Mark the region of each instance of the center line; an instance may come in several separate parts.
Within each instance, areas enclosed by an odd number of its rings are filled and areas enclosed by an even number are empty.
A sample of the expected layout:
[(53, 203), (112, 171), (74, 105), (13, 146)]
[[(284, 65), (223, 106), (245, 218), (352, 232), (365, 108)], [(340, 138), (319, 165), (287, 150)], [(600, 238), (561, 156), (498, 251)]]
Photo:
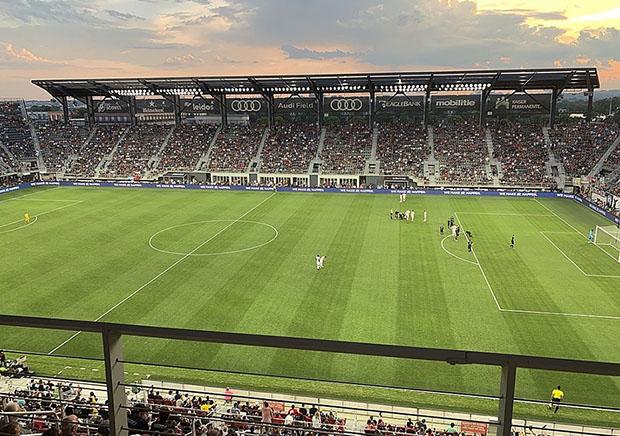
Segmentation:
[[(268, 197), (223, 228), (215, 234), (169, 266), (121, 300), (95, 319), (95, 322), (99, 321), (107, 315), (155, 281), (189, 257), (209, 242), (256, 209), (272, 197), (277, 194), (274, 192)], [(64, 341), (46, 354), (51, 355), (67, 344), (79, 335), (82, 331), (78, 331)]]

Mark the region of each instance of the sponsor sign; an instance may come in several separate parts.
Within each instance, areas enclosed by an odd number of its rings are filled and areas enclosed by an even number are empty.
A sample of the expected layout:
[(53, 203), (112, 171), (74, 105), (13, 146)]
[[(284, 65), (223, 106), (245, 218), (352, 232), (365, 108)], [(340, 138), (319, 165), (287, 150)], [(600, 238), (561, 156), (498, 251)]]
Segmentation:
[(226, 103), (227, 105), (227, 110), (229, 114), (239, 114), (256, 115), (261, 114), (266, 115), (268, 111), (267, 108), (267, 102), (261, 97), (248, 97), (246, 98), (240, 98), (228, 99)]
[(364, 96), (356, 97), (344, 97), (338, 96), (336, 97), (326, 97), (324, 100), (324, 109), (325, 113), (329, 113), (337, 116), (340, 115), (361, 115), (368, 114), (369, 110), (369, 98)]
[(199, 98), (191, 99), (181, 99), (181, 108), (184, 114), (201, 115), (220, 115), (220, 107), (219, 103), (214, 99), (207, 98), (203, 99)]
[(406, 112), (422, 112), (424, 109), (424, 97), (419, 95), (413, 96), (407, 96), (399, 95), (392, 98), (382, 96), (376, 98), (376, 111), (379, 112), (394, 113), (394, 114)]
[(488, 424), (486, 423), (466, 421), (461, 421), (461, 432), (463, 433), (481, 435), (487, 435), (488, 431)]
[(494, 95), (490, 96), (487, 102), (487, 110), (492, 113), (504, 113), (527, 114), (548, 114), (551, 103), (551, 94), (536, 94), (530, 95), (524, 94), (506, 95)]
[(317, 101), (313, 98), (309, 98), (294, 97), (287, 99), (275, 99), (275, 114), (288, 113), (309, 113), (316, 114), (317, 110)]
[(136, 100), (136, 109), (137, 113), (142, 114), (151, 114), (172, 113), (174, 112), (174, 108), (173, 104), (169, 101), (165, 99), (145, 99), (141, 100)]
[(128, 114), (129, 110), (126, 104), (120, 100), (110, 99), (105, 99), (97, 102), (95, 106), (95, 114)]
[(435, 112), (444, 112), (448, 111), (459, 112), (463, 112), (480, 111), (480, 95), (445, 95), (437, 96), (433, 95), (431, 98), (431, 110)]

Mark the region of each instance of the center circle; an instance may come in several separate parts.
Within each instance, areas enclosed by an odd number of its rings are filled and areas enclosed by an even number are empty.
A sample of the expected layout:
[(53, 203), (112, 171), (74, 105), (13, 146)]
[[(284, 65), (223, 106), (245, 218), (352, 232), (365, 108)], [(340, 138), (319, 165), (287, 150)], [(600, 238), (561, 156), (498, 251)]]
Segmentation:
[[(234, 254), (254, 250), (273, 242), (280, 234), (274, 226), (263, 222), (244, 220), (205, 220), (171, 226), (154, 233), (149, 239), (148, 244), (154, 250), (162, 253), (180, 256), (193, 256), (198, 257)], [(242, 224), (245, 228), (229, 243), (234, 249), (225, 250), (221, 248), (214, 252), (200, 253), (200, 249), (204, 246), (209, 246), (211, 241), (216, 239), (219, 235), (227, 232), (235, 224)], [(189, 246), (185, 249), (181, 246), (185, 244)]]

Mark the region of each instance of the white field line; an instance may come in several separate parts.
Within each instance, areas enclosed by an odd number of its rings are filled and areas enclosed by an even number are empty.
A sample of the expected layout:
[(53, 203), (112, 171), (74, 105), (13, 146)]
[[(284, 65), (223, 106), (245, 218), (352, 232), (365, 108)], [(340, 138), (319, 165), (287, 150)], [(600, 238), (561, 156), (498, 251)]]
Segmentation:
[[(12, 232), (20, 230), (25, 228), (35, 223), (38, 219), (38, 217), (36, 216), (34, 216), (31, 222), (22, 226), (8, 230), (0, 231), (0, 234), (3, 234)], [(9, 224), (4, 224), (6, 225), (0, 226), (1, 227), (6, 226)], [(22, 220), (18, 221), (16, 222), (22, 222)], [(13, 224), (15, 223), (10, 223)]]
[(465, 211), (459, 211), (454, 213), (462, 214), (479, 215), (502, 216), (508, 216), (531, 217), (547, 217), (554, 216), (551, 214), (528, 214), (512, 213), (490, 212), (485, 212)]
[(570, 262), (585, 276), (590, 277), (614, 278), (620, 278), (620, 275), (609, 275), (595, 274), (591, 274), (587, 273), (580, 267), (556, 244), (548, 237), (545, 235), (546, 231), (540, 231), (543, 237), (548, 241)]
[(35, 192), (28, 193), (20, 196), (19, 197), (15, 197), (3, 200), (0, 200), (0, 203), (8, 202), (9, 201), (13, 201), (25, 197), (53, 190), (61, 188), (59, 187), (61, 186), (56, 186), (56, 187), (44, 190), (35, 190)]
[(548, 237), (544, 234), (546, 233), (540, 230), (540, 234), (552, 245), (572, 264), (585, 276), (589, 275), (578, 265), (562, 250)]
[[(45, 211), (33, 216), (33, 217), (36, 222), (36, 219), (40, 216), (44, 215), (76, 205), (81, 203), (84, 201), (78, 201), (72, 200), (73, 202), (74, 203), (52, 209), (48, 211)], [(16, 220), (16, 221), (0, 225), (0, 228), (15, 224), (22, 222), (23, 222), (23, 219), (19, 220)], [(25, 227), (35, 222), (31, 222), (31, 223), (21, 227), (19, 228)], [(1, 233), (8, 233), (8, 231), (4, 231), (6, 232), (0, 232)], [(16, 230), (18, 229), (13, 229)]]
[[(140, 292), (155, 281), (171, 270), (205, 245), (253, 211), (275, 195), (277, 194), (274, 192), (269, 196), (216, 233), (211, 237), (183, 256), (145, 283), (108, 309), (94, 320), (95, 322), (99, 321), (114, 310)], [(82, 331), (78, 331), (46, 354), (51, 355), (67, 344), (80, 334)]]
[[(19, 197), (15, 198), (8, 199), (5, 201), (31, 201), (52, 202), (75, 202), (79, 200), (76, 200), (56, 199), (39, 199), (31, 198), (23, 199), (22, 197)], [(57, 188), (52, 188), (55, 189)]]
[(452, 236), (448, 235), (442, 239), (440, 244), (442, 249), (448, 254), (464, 262), (466, 262), (474, 265), (478, 265), (476, 262), (463, 258), (451, 252), (444, 247), (444, 241)]
[[(472, 253), (480, 270), (485, 281), (491, 294), (496, 305), (499, 311), (503, 310), (500, 305), (492, 287), (486, 275), (476, 254), (472, 246)], [(465, 230), (457, 214), (456, 211), (454, 215), (459, 223), (459, 225), (464, 232)], [(467, 240), (469, 241), (469, 239), (465, 233), (465, 235)]]
[[(588, 239), (586, 235), (582, 233), (574, 226), (567, 221), (558, 214), (549, 208), (541, 202), (536, 198), (534, 200), (541, 206), (550, 212), (556, 217), (570, 227), (579, 235), (586, 239)], [(608, 256), (617, 261), (617, 259), (615, 258), (609, 253), (601, 247), (597, 246), (599, 245), (593, 244)]]
[(555, 312), (539, 311), (535, 311), (515, 309), (502, 309), (502, 312), (508, 312), (524, 314), (542, 315), (565, 316), (585, 318), (604, 319), (616, 320), (620, 320), (620, 316), (604, 315), (595, 315), (589, 314), (571, 313)]
[[(505, 309), (500, 306), (493, 290), (487, 277), (473, 248), (472, 247), (472, 252), (477, 262), (484, 279), (492, 295), (497, 307), (500, 312), (525, 314), (544, 315), (585, 318), (600, 319), (620, 320), (620, 316), (602, 315), (583, 314), (577, 313), (550, 312), (548, 311), (536, 311), (516, 309)], [(463, 228), (462, 224), (456, 212), (455, 216), (461, 228)]]

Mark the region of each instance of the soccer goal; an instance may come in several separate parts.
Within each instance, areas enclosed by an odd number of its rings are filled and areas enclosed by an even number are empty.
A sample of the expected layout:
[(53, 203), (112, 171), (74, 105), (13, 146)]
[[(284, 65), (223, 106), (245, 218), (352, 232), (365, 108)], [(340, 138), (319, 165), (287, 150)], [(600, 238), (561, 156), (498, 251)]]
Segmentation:
[(619, 263), (620, 261), (620, 227), (613, 225), (608, 226), (597, 226), (595, 231), (594, 244), (605, 247), (611, 247), (611, 250), (607, 249), (606, 250), (609, 254), (614, 256)]

